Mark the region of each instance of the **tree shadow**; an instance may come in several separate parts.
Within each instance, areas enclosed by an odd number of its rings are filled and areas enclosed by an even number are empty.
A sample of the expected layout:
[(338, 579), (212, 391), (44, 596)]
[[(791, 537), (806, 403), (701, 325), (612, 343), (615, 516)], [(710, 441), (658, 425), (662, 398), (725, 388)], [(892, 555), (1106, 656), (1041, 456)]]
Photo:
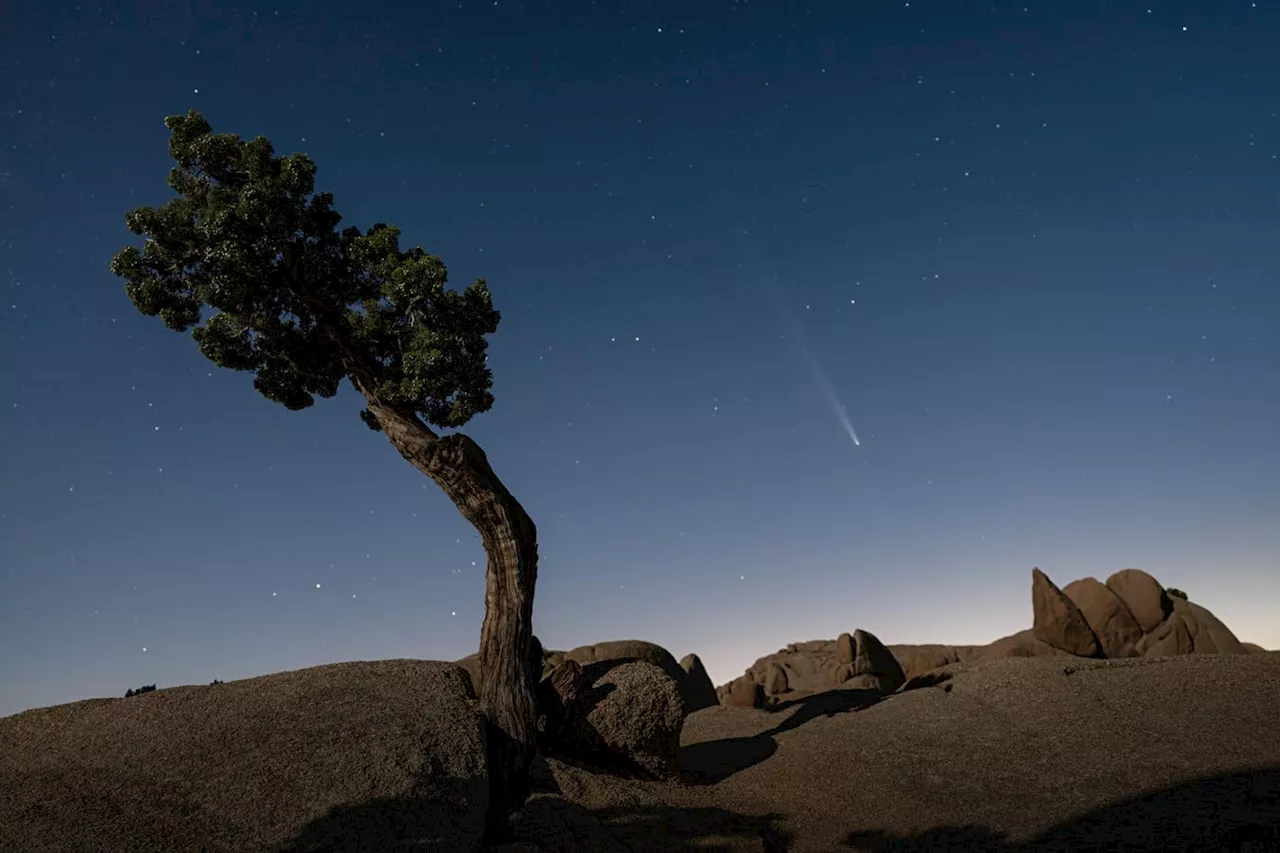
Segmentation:
[[(879, 830), (849, 832), (842, 843), (847, 850), (905, 853), (940, 850), (983, 851), (990, 853), (1049, 853), (1053, 851), (1235, 851), (1241, 853), (1280, 851), (1280, 765), (1189, 780), (1102, 806), (1055, 825), (1027, 841), (1013, 841), (1001, 832), (979, 824), (939, 826), (911, 835)], [(509, 838), (537, 843), (546, 851), (655, 851), (760, 849), (786, 852), (797, 840), (778, 813), (755, 816), (712, 807), (680, 807), (663, 804), (612, 806), (589, 809), (555, 793), (538, 793), (511, 817)], [(424, 777), (414, 796), (375, 799), (335, 810), (311, 822), (276, 853), (441, 853), (471, 848), (482, 841), (483, 819), (458, 808), (458, 801), (482, 802), (483, 790), (464, 780), (450, 782)], [(704, 747), (703, 757), (736, 766), (775, 747), (772, 733), (689, 747)], [(824, 709), (842, 706), (831, 696), (814, 707)], [(546, 792), (558, 788), (549, 778), (550, 785), (534, 786)]]
[(772, 728), (754, 736), (727, 738), (686, 745), (681, 748), (680, 759), (687, 785), (713, 785), (772, 756), (777, 750), (776, 736), (799, 727), (817, 718), (862, 710), (884, 699), (877, 691), (858, 689), (836, 689), (779, 703), (765, 710), (773, 715), (791, 709), (796, 710)]
[(1053, 851), (1121, 851), (1139, 853), (1162, 851), (1234, 851), (1238, 853), (1260, 853), (1280, 850), (1280, 766), (1189, 780), (1098, 808), (1058, 824), (1026, 842), (1015, 843), (991, 829), (977, 825), (936, 827), (917, 834), (901, 835), (883, 831), (855, 831), (844, 838), (845, 846), (860, 851), (894, 851), (898, 853), (941, 850), (984, 851), (991, 853), (1049, 853)]
[[(880, 853), (890, 851), (897, 853), (918, 853), (938, 851), (984, 851), (988, 853), (1009, 853), (1019, 848), (1007, 844), (1003, 834), (979, 825), (933, 827), (918, 833), (901, 835), (886, 831), (872, 830), (851, 832), (844, 839), (845, 846), (864, 853)], [(1110, 848), (1128, 853), (1128, 848)]]
[(461, 828), (454, 810), (445, 805), (390, 798), (371, 800), (354, 807), (338, 809), (310, 824), (276, 853), (450, 853), (468, 849), (487, 850), (493, 844), (528, 841), (545, 853), (628, 853), (638, 850), (654, 853), (676, 853), (680, 851), (730, 851), (748, 849), (779, 853), (789, 850), (795, 836), (782, 826), (782, 816), (775, 813), (755, 816), (715, 807), (681, 807), (665, 805), (636, 805), (589, 809), (557, 794), (537, 794), (513, 815), (506, 831), (481, 839)]
[(785, 853), (794, 841), (794, 835), (782, 826), (783, 817), (776, 813), (754, 816), (714, 807), (630, 806), (598, 809), (591, 811), (593, 817), (607, 827), (631, 849), (655, 853), (677, 853), (681, 851), (725, 851), (742, 850), (744, 841), (759, 842), (762, 846), (752, 845), (752, 849), (762, 849), (768, 853)]
[[(750, 815), (712, 806), (678, 806), (663, 802), (637, 802), (630, 795), (628, 804), (589, 807), (576, 802), (571, 792), (578, 788), (574, 783), (563, 789), (550, 762), (541, 758), (535, 762), (536, 792), (511, 819), (509, 833), (491, 842), (533, 842), (542, 853), (576, 853), (589, 850), (593, 853), (633, 853), (637, 851), (720, 851), (749, 850), (781, 853), (791, 848), (795, 834), (784, 826), (784, 816), (775, 812), (759, 815)], [(560, 765), (573, 766), (558, 758)]]
[[(371, 799), (352, 806), (336, 808), (309, 823), (288, 843), (278, 849), (277, 853), (426, 853), (453, 853), (460, 849), (470, 849), (481, 841), (475, 822), (460, 814), (453, 803), (408, 797)], [(485, 829), (482, 817), (479, 822), (479, 830)]]

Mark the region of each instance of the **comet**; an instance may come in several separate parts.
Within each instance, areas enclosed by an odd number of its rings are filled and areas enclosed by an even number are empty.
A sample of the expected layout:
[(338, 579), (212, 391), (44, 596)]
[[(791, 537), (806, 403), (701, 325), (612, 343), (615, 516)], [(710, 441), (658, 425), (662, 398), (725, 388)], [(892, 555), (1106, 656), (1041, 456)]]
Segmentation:
[(777, 314), (786, 332), (798, 345), (799, 352), (805, 361), (815, 383), (830, 407), (840, 427), (848, 436), (855, 447), (860, 447), (860, 441), (848, 415), (845, 405), (840, 399), (825, 369), (814, 352), (800, 324), (777, 293), (771, 290), (771, 296), (777, 310)]
[[(809, 342), (800, 323), (790, 310), (778, 289), (767, 283), (762, 288), (773, 308), (786, 336), (790, 338), (804, 360), (815, 383), (831, 409), (841, 430), (847, 435), (855, 447), (860, 447), (861, 443), (845, 407), (828, 375)], [(742, 239), (749, 233), (739, 226), (735, 231), (735, 237), (743, 243), (752, 269), (763, 270), (765, 265), (759, 250), (752, 244)]]

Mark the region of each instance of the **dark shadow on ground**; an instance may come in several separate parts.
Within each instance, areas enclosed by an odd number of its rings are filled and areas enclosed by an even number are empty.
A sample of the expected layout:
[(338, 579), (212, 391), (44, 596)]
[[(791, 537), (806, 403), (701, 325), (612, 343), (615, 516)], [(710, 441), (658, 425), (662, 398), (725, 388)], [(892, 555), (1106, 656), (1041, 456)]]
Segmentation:
[(763, 850), (767, 853), (785, 853), (794, 841), (792, 833), (782, 827), (782, 816), (774, 813), (758, 816), (750, 816), (719, 808), (684, 808), (665, 806), (641, 806), (637, 807), (619, 807), (593, 810), (591, 814), (627, 844), (630, 850), (658, 853), (677, 853), (681, 851), (704, 851)]
[(1130, 853), (1165, 851), (1232, 851), (1236, 853), (1270, 853), (1280, 850), (1280, 766), (1190, 780), (1099, 808), (1059, 824), (1025, 843), (1013, 843), (990, 829), (976, 825), (939, 827), (908, 836), (878, 831), (849, 833), (844, 845), (858, 851), (894, 851), (900, 853), (943, 850), (984, 851), (991, 853), (1049, 853), (1053, 851), (1124, 851)]
[(468, 827), (451, 804), (426, 802), (407, 797), (373, 799), (354, 806), (335, 809), (305, 826), (291, 842), (280, 849), (278, 853), (380, 853), (385, 850), (400, 853), (456, 853), (460, 848), (460, 840), (469, 837)]
[(819, 717), (829, 717), (837, 714), (861, 710), (882, 701), (879, 691), (862, 689), (836, 689), (777, 704), (770, 709), (774, 714), (793, 708), (798, 709), (765, 734), (776, 735), (799, 727)]
[(773, 755), (777, 748), (775, 739), (767, 733), (751, 737), (727, 738), (682, 746), (680, 753), (680, 762), (687, 785), (713, 785), (748, 767), (758, 764)]
[(782, 827), (782, 818), (779, 814), (747, 815), (716, 807), (678, 807), (665, 804), (637, 803), (625, 806), (589, 808), (572, 801), (559, 785), (549, 764), (542, 758), (534, 763), (535, 793), (512, 818), (510, 833), (501, 840), (534, 842), (546, 853), (589, 851), (596, 853), (629, 853), (633, 851), (716, 851), (721, 850), (786, 851), (792, 841), (792, 834)]
[[(905, 692), (944, 684), (952, 679), (952, 673), (931, 671), (926, 673), (912, 677), (897, 692)], [(950, 692), (952, 686), (948, 684), (944, 689), (944, 692)]]
[[(479, 849), (488, 850), (488, 845), (522, 841), (535, 843), (543, 853), (634, 853), (664, 853), (750, 850), (781, 853), (788, 850), (794, 839), (778, 814), (753, 816), (713, 807), (684, 808), (664, 805), (645, 805), (589, 809), (557, 795), (535, 795), (512, 817), (509, 831), (490, 836)], [(355, 808), (339, 809), (309, 825), (279, 853), (452, 853), (472, 848), (479, 840), (464, 841), (454, 828), (448, 809), (402, 800), (383, 799), (366, 802)]]
[(877, 703), (882, 697), (874, 690), (843, 690), (837, 689), (780, 703), (767, 709), (771, 713), (779, 714), (793, 708), (792, 713), (771, 729), (754, 736), (722, 739), (687, 745), (681, 748), (680, 761), (684, 771), (686, 783), (692, 785), (713, 785), (774, 755), (777, 748), (775, 736), (794, 729), (820, 717), (861, 710)]

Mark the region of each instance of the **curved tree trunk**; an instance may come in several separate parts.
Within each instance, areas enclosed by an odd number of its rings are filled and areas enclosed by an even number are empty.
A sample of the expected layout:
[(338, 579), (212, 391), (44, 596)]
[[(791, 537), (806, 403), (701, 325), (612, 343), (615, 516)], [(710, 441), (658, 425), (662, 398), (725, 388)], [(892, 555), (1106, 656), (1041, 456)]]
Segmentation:
[(492, 798), (490, 811), (491, 825), (501, 822), (528, 797), (529, 767), (536, 751), (537, 725), (535, 692), (537, 679), (532, 653), (532, 609), (537, 570), (537, 534), (533, 521), (496, 475), (479, 445), (463, 433), (439, 437), (415, 415), (379, 403), (366, 393), (368, 408), (390, 441), (405, 459), (436, 482), (479, 532), (487, 555), (486, 606), (479, 648), (480, 683), (477, 687), (481, 710), (488, 723), (488, 751)]

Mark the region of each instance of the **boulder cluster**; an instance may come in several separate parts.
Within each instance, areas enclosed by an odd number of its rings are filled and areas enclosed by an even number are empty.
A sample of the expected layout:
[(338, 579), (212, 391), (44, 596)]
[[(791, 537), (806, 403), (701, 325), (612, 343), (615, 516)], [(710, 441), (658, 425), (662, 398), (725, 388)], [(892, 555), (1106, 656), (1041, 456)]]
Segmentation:
[(1053, 656), (1096, 658), (1153, 657), (1189, 654), (1237, 654), (1261, 651), (1258, 647), (1243, 643), (1206, 608), (1169, 591), (1147, 572), (1131, 568), (1115, 572), (1103, 583), (1092, 577), (1077, 580), (1060, 589), (1038, 568), (1032, 570), (1033, 627), (982, 646), (922, 645), (885, 645), (863, 630), (834, 639), (794, 643), (755, 662), (744, 675), (716, 689), (721, 704), (764, 708), (818, 692), (849, 688), (872, 689), (880, 693), (892, 692), (910, 680), (952, 663), (997, 658)]
[[(541, 731), (539, 746), (542, 754), (622, 776), (673, 781), (682, 777), (679, 761), (680, 735), (686, 714), (718, 703), (715, 690), (700, 659), (692, 653), (679, 662), (662, 646), (639, 640), (622, 640), (582, 646), (569, 651), (542, 650), (541, 678), (537, 692)], [(478, 685), (478, 658), (474, 654), (457, 662)]]
[(1131, 568), (1114, 573), (1103, 583), (1092, 577), (1076, 580), (1060, 590), (1040, 569), (1033, 569), (1032, 589), (1035, 638), (1054, 648), (1077, 656), (1098, 658), (1155, 657), (1199, 653), (1241, 654), (1249, 650), (1206, 608), (1177, 596), (1171, 596), (1151, 574)]
[[(1200, 653), (1239, 654), (1259, 650), (1243, 643), (1205, 607), (1170, 593), (1151, 575), (1134, 567), (1117, 571), (1103, 582), (1088, 576), (1059, 589), (1039, 568), (1032, 569), (1032, 627), (982, 646), (920, 645), (887, 646), (865, 629), (842, 634), (835, 639), (797, 642), (757, 660), (742, 676), (715, 688), (697, 654), (689, 654), (679, 662), (663, 647), (639, 640), (605, 642), (564, 651), (543, 650), (540, 706), (547, 719), (543, 747), (547, 754), (627, 773), (658, 778), (676, 778), (680, 723), (685, 715), (712, 705), (766, 708), (830, 690), (858, 690), (886, 696), (912, 679), (946, 665), (972, 660), (1015, 657), (1068, 656), (1091, 658), (1151, 657)], [(681, 704), (678, 713), (671, 698), (643, 726), (634, 713), (673, 693)], [(477, 677), (476, 656), (457, 662)], [(648, 667), (612, 675), (617, 666), (641, 663)], [(647, 730), (662, 719), (661, 732)]]
[(853, 634), (843, 633), (834, 641), (821, 640), (790, 644), (776, 654), (759, 659), (740, 677), (716, 690), (721, 704), (744, 707), (765, 707), (805, 696), (837, 689), (871, 691), (877, 694), (893, 693), (906, 682), (906, 676), (902, 667), (891, 651), (869, 632), (857, 629)]

